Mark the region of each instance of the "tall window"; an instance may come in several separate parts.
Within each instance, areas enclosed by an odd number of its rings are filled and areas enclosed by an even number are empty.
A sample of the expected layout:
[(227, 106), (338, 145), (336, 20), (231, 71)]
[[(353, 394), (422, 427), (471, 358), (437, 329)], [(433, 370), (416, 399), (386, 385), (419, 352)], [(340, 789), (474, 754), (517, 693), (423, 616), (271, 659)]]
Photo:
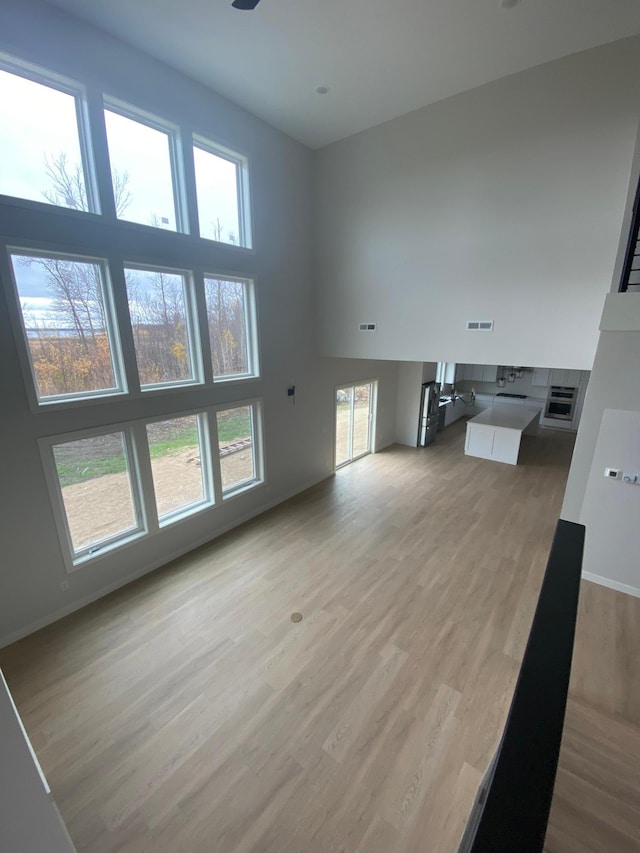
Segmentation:
[[(251, 247), (248, 161), (246, 157), (203, 138), (165, 116), (157, 116), (51, 72), (0, 56), (0, 211), (15, 237), (9, 244), (0, 237), (0, 286), (5, 288), (33, 417), (30, 427), (38, 440), (63, 553), (69, 572), (135, 540), (153, 536), (197, 513), (215, 511), (216, 500), (231, 498), (263, 482), (263, 449), (260, 401), (239, 400), (242, 381), (259, 376), (254, 282), (247, 253), (236, 275), (231, 247)], [(71, 422), (68, 409), (74, 408), (74, 432), (53, 435), (59, 424)]]
[(0, 124), (0, 193), (82, 211), (97, 211), (87, 150), (86, 121), (81, 89), (73, 84), (55, 83), (34, 73), (37, 79), (31, 79), (0, 68), (0, 102), (3, 114)]
[(251, 247), (251, 240), (249, 216), (247, 163), (245, 159), (205, 141), (196, 139), (193, 147), (200, 232), (200, 237), (243, 247)]
[(212, 493), (206, 423), (206, 415), (200, 414), (152, 422), (146, 426), (157, 512), (160, 523), (169, 522), (185, 512), (211, 503)]
[(69, 539), (70, 550), (75, 560), (81, 560), (141, 531), (143, 527), (139, 494), (132, 479), (131, 452), (130, 442), (125, 432), (118, 431), (52, 445), (58, 487), (64, 509), (65, 526)]
[(219, 454), (223, 494), (228, 494), (259, 480), (261, 476), (259, 468), (255, 437), (256, 433), (256, 406), (252, 404), (225, 409), (217, 412), (217, 425), (219, 448)]
[(195, 333), (192, 312), (191, 284), (186, 274), (160, 269), (154, 270), (132, 267), (125, 267), (125, 277), (138, 369), (141, 386), (148, 389), (162, 385), (187, 384), (198, 380), (197, 366), (193, 363), (196, 359)]
[(16, 251), (11, 253), (11, 258), (20, 311), (37, 397), (43, 403), (123, 392), (125, 387), (121, 369), (118, 338), (116, 334), (105, 262), (62, 255), (42, 255)]
[(177, 135), (175, 131), (125, 114), (112, 108), (106, 108), (104, 113), (107, 133), (112, 182), (117, 216), (121, 219), (175, 231), (184, 231), (179, 182), (177, 171)]
[(205, 295), (213, 374), (215, 379), (240, 378), (244, 376), (256, 375), (258, 371), (254, 327), (253, 284), (246, 280), (204, 276)]

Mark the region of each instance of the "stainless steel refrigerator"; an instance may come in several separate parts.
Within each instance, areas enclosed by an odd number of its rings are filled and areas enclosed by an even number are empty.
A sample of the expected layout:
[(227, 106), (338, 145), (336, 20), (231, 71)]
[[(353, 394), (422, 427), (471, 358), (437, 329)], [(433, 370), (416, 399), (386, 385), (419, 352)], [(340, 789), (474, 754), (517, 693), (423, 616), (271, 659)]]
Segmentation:
[(439, 425), (440, 384), (434, 381), (430, 381), (422, 384), (417, 446), (422, 447), (429, 445), (435, 440)]

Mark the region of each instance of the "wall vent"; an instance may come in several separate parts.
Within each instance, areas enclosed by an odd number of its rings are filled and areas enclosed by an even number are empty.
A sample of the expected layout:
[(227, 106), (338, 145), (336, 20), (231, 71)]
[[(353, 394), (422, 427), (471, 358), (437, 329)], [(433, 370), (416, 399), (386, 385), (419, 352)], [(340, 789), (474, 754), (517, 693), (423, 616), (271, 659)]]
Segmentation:
[(466, 326), (467, 331), (493, 331), (494, 323), (493, 321), (467, 321)]
[(360, 323), (359, 326), (360, 331), (375, 331), (377, 327), (377, 323)]

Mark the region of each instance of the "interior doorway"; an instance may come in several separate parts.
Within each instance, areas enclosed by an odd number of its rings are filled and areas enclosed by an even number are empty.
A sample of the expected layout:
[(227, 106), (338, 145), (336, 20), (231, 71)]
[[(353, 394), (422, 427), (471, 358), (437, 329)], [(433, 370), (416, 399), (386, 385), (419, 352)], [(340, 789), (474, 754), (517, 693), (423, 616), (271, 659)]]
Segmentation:
[(339, 468), (371, 452), (374, 432), (374, 401), (376, 389), (376, 382), (369, 382), (345, 386), (339, 386), (336, 391), (335, 468)]

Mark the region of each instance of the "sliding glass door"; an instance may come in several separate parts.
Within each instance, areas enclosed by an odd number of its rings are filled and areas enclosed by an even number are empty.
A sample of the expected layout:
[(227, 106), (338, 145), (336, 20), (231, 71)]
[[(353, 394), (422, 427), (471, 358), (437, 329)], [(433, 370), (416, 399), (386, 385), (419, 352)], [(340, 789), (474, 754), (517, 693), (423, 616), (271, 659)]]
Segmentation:
[(336, 394), (336, 434), (335, 467), (338, 468), (370, 452), (371, 448), (373, 432), (373, 417), (374, 383), (363, 383), (356, 385), (338, 387)]

